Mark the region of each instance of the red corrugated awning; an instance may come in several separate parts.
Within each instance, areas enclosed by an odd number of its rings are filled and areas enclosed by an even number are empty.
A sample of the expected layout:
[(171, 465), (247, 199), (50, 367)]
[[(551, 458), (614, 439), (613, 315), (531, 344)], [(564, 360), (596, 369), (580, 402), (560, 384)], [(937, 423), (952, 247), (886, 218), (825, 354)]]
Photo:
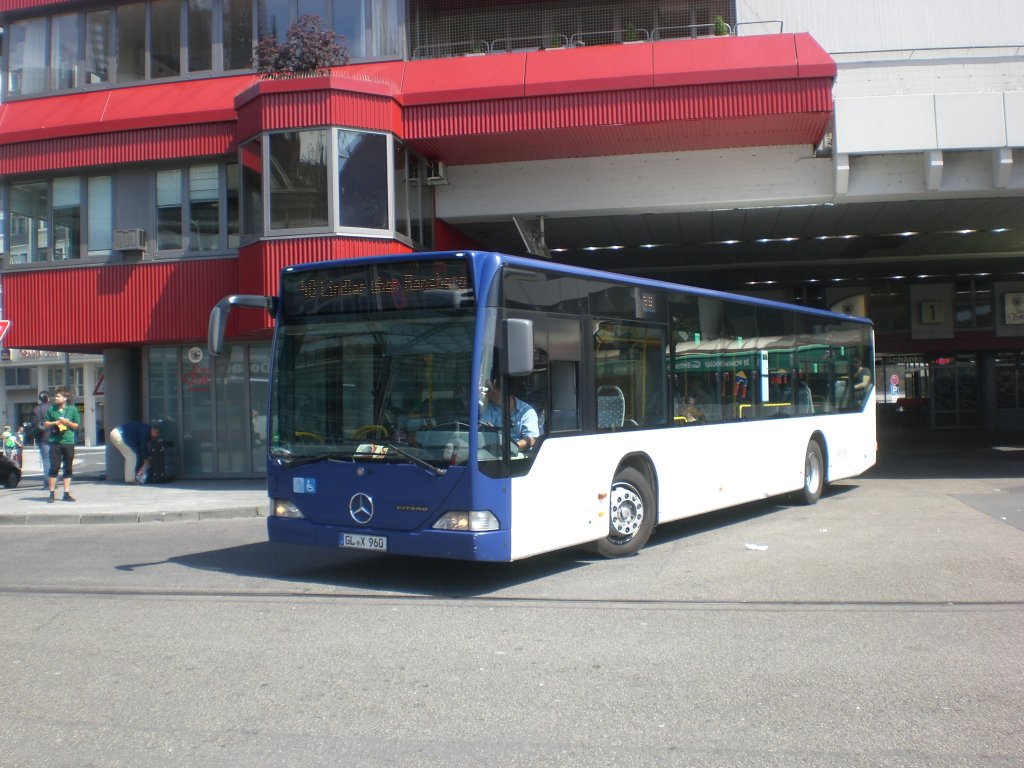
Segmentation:
[(481, 65), (475, 57), (409, 62), (401, 88), (405, 139), (427, 155), (444, 159), (451, 165), (733, 147), (818, 143), (831, 121), (835, 63), (808, 34), (740, 38), (726, 37), (547, 51), (487, 57)]

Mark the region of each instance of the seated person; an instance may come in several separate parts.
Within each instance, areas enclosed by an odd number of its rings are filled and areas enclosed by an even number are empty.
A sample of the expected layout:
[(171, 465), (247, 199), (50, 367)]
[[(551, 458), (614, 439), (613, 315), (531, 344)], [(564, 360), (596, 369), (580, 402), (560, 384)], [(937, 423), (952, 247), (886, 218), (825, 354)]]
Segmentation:
[[(509, 392), (507, 400), (510, 412), (510, 441), (519, 451), (524, 452), (532, 448), (539, 436), (539, 423), (537, 413), (529, 404), (515, 396), (514, 392)], [(487, 401), (481, 413), (481, 423), (497, 427), (502, 426), (502, 395), (499, 379), (493, 379), (489, 384), (486, 395)]]
[(687, 423), (703, 423), (706, 421), (705, 416), (702, 410), (697, 404), (696, 399), (692, 396), (684, 396), (677, 405), (677, 420)]

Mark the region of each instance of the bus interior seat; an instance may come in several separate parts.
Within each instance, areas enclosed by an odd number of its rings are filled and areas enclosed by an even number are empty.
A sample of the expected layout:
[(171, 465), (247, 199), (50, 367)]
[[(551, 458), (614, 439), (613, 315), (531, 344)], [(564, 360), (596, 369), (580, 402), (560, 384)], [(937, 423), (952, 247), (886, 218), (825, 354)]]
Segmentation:
[(620, 428), (624, 425), (625, 411), (625, 399), (620, 387), (612, 385), (606, 385), (598, 388), (597, 393), (597, 428), (602, 429), (611, 429)]

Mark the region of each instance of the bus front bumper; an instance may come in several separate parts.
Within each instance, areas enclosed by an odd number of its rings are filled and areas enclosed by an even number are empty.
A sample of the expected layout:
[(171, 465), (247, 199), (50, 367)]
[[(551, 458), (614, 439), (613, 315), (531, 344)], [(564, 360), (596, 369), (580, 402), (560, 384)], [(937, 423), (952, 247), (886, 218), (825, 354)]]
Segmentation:
[(346, 528), (323, 524), (316, 524), (304, 519), (271, 516), (267, 520), (268, 537), (271, 542), (303, 545), (334, 549), (345, 549), (403, 555), (478, 561), (511, 562), (511, 544), (509, 531), (502, 530), (477, 533), (439, 530), (402, 531)]

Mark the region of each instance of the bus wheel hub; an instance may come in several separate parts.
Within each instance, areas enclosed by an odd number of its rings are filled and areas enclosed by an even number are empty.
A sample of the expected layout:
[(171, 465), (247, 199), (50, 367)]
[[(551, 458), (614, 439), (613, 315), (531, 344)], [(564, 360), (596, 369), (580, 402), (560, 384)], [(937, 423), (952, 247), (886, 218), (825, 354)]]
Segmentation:
[(610, 522), (613, 533), (619, 536), (628, 537), (636, 533), (644, 517), (643, 500), (637, 491), (629, 485), (616, 485), (612, 490), (610, 505)]

